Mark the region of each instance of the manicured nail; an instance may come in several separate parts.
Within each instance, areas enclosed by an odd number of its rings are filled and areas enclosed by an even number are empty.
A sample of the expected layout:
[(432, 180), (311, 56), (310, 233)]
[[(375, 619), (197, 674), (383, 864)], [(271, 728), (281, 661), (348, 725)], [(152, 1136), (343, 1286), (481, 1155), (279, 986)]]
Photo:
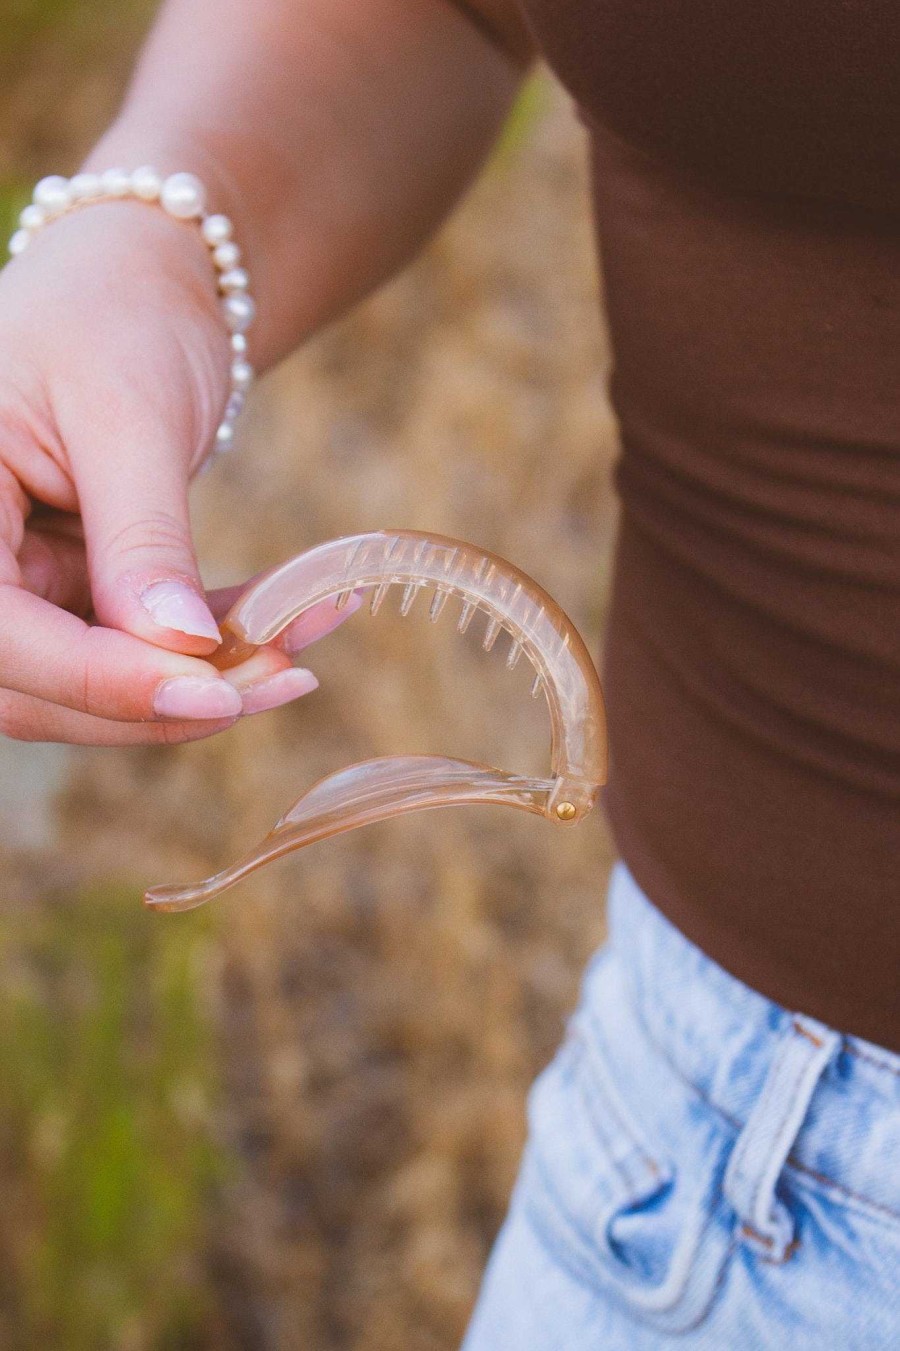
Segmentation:
[(141, 595), (141, 602), (157, 625), (191, 635), (221, 642), (221, 635), (213, 617), (206, 604), (197, 592), (184, 583), (176, 581), (162, 581), (149, 586)]
[(224, 679), (186, 676), (166, 680), (157, 688), (154, 699), (154, 710), (158, 716), (188, 720), (199, 719), (217, 719), (234, 717), (242, 713), (243, 705), (240, 693)]
[(305, 647), (336, 629), (347, 618), (360, 609), (364, 602), (364, 596), (354, 591), (339, 610), (334, 603), (325, 602), (312, 608), (301, 615), (287, 627), (281, 635), (280, 644), (287, 655), (294, 655)]
[(316, 677), (310, 671), (299, 668), (290, 668), (250, 685), (243, 693), (243, 714), (250, 714), (262, 712), (280, 706), (316, 689), (319, 683)]

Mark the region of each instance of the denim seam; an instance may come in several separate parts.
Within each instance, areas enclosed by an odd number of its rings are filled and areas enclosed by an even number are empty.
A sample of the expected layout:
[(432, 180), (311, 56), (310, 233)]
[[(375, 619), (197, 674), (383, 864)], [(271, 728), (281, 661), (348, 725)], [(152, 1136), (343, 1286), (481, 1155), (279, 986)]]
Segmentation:
[[(593, 1101), (593, 1094), (589, 1092), (580, 1075), (573, 1074), (570, 1080), (570, 1086), (577, 1094), (587, 1111), (589, 1122), (593, 1127), (600, 1143), (614, 1172), (620, 1177), (626, 1188), (631, 1191), (636, 1189), (636, 1184), (623, 1160), (616, 1156), (600, 1114)], [(583, 1072), (587, 1067), (587, 1041), (580, 1029), (575, 1029), (582, 1064), (577, 1067)], [(631, 1143), (630, 1132), (625, 1133)], [(617, 1117), (614, 1108), (610, 1114)]]
[[(591, 1273), (598, 1264), (597, 1258), (591, 1261), (593, 1255), (590, 1239), (585, 1235), (578, 1234), (577, 1226), (569, 1222), (568, 1217), (563, 1221), (555, 1218), (557, 1214), (566, 1215), (566, 1205), (553, 1184), (539, 1156), (533, 1155), (534, 1182), (540, 1193), (549, 1202), (554, 1218), (548, 1220), (543, 1208), (532, 1195), (525, 1194), (525, 1207), (532, 1224), (552, 1259), (562, 1256), (574, 1277), (592, 1289), (596, 1289), (596, 1282), (591, 1279)], [(640, 1202), (641, 1196), (631, 1197), (627, 1195), (620, 1204), (624, 1210)], [(576, 1243), (569, 1235), (569, 1228), (574, 1229), (578, 1237)], [(583, 1244), (590, 1256), (586, 1257), (579, 1250), (579, 1244)]]
[[(765, 1253), (756, 1253), (757, 1260), (773, 1266), (778, 1266), (786, 1264), (797, 1252), (801, 1246), (801, 1241), (795, 1238), (788, 1243), (780, 1256), (770, 1256)], [(754, 1233), (752, 1236), (758, 1240), (763, 1237)]]
[(849, 1188), (829, 1177), (796, 1160), (793, 1156), (789, 1155), (785, 1165), (792, 1170), (830, 1189), (840, 1192), (851, 1201), (868, 1210), (879, 1212), (871, 1218), (886, 1217), (895, 1222), (900, 1222), (900, 1212), (889, 1207)]
[[(633, 1005), (639, 1022), (649, 1042), (681, 1083), (695, 1093), (699, 1099), (719, 1115), (732, 1130), (739, 1133), (745, 1123), (722, 1107), (687, 1075), (657, 1040), (643, 1018), (639, 1006)], [(900, 1222), (900, 1212), (851, 1189), (827, 1175), (820, 1173), (799, 1161), (793, 1154), (788, 1154), (786, 1166), (842, 1194), (850, 1200)], [(860, 1051), (852, 1052), (864, 1059), (872, 1059)], [(889, 1066), (878, 1064), (879, 1068), (894, 1072)]]
[[(627, 1119), (627, 1115), (622, 1106), (616, 1102), (609, 1082), (605, 1085), (607, 1094), (602, 1093), (604, 1085), (590, 1085), (590, 1089), (599, 1087), (605, 1105), (614, 1118), (623, 1136), (628, 1140), (632, 1153), (636, 1154), (653, 1181), (659, 1181), (665, 1177), (667, 1172), (648, 1150), (645, 1143), (639, 1139), (636, 1130)], [(584, 1068), (589, 1072), (594, 1068), (597, 1075), (606, 1075), (608, 1080), (613, 1080), (615, 1076), (608, 1073), (606, 1066), (600, 1064), (600, 1044), (595, 1038), (593, 1057), (586, 1037), (580, 1033), (584, 1038), (587, 1055)], [(583, 1087), (582, 1094), (592, 1119), (602, 1137), (608, 1139), (597, 1121), (598, 1114), (595, 1093)], [(638, 1181), (628, 1176), (622, 1162), (620, 1170), (631, 1187), (639, 1185)]]
[(900, 1069), (861, 1049), (848, 1039), (844, 1039), (842, 1049), (852, 1056), (872, 1066), (880, 1071), (896, 1078), (900, 1078)]
[[(672, 1314), (687, 1295), (690, 1275), (684, 1282), (668, 1304), (655, 1306), (650, 1310), (637, 1308), (629, 1298), (627, 1287), (617, 1288), (614, 1276), (608, 1276), (607, 1282), (598, 1282), (590, 1276), (593, 1270), (606, 1271), (601, 1258), (597, 1257), (593, 1263), (586, 1261), (578, 1251), (559, 1221), (548, 1221), (541, 1208), (533, 1198), (526, 1196), (526, 1209), (533, 1228), (551, 1258), (562, 1257), (574, 1278), (596, 1293), (599, 1285), (605, 1286), (611, 1281), (613, 1296), (626, 1305), (641, 1320), (652, 1324), (656, 1316)], [(733, 1237), (725, 1252), (712, 1294), (701, 1315), (683, 1330), (687, 1331), (699, 1325), (706, 1316), (721, 1286), (724, 1271), (737, 1246), (737, 1239)], [(714, 1222), (722, 1197), (721, 1188), (716, 1188), (697, 1236), (696, 1245), (698, 1252)], [(536, 1159), (538, 1175), (535, 1180), (556, 1210), (560, 1209), (560, 1201), (540, 1162)]]

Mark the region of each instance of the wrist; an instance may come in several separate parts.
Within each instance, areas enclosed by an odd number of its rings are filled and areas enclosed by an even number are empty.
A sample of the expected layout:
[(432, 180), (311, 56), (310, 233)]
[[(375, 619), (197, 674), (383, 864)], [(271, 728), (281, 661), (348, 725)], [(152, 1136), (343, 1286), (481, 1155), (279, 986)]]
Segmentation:
[[(177, 307), (185, 310), (197, 288), (197, 251), (190, 253), (185, 244), (192, 237), (206, 255), (201, 293), (215, 312), (222, 336), (228, 338), (228, 397), (211, 449), (216, 452), (232, 449), (235, 425), (255, 373), (247, 358), (247, 333), (255, 316), (255, 303), (248, 291), (249, 277), (242, 264), (241, 251), (233, 239), (233, 223), (223, 213), (209, 210), (208, 189), (198, 176), (182, 169), (166, 175), (155, 168), (100, 168), (86, 167), (70, 179), (51, 174), (36, 185), (32, 202), (21, 214), (20, 227), (9, 242), (10, 253), (16, 257), (32, 249), (37, 236), (56, 238), (58, 251), (76, 245), (69, 262), (79, 272), (78, 244), (79, 230), (62, 230), (63, 218), (70, 224), (88, 218), (87, 238), (101, 254), (107, 272), (124, 280), (134, 275), (134, 263), (156, 277), (157, 287), (168, 291), (175, 276), (189, 268), (188, 284), (177, 297)], [(165, 223), (162, 248), (157, 242), (141, 248), (150, 222)], [(154, 305), (143, 305), (145, 323), (151, 320)], [(177, 253), (180, 261), (177, 268), (168, 265)]]
[[(225, 216), (234, 224), (233, 238), (240, 242), (244, 265), (253, 275), (253, 294), (259, 305), (252, 338), (254, 366), (261, 372), (285, 354), (286, 347), (272, 334), (272, 313), (277, 307), (277, 295), (273, 297), (270, 235), (281, 228), (278, 205), (271, 194), (255, 192), (242, 171), (241, 182), (229, 166), (235, 163), (259, 166), (262, 156), (260, 147), (235, 144), (234, 132), (183, 134), (150, 128), (144, 119), (130, 120), (127, 107), (120, 120), (112, 124), (84, 161), (83, 172), (101, 172), (113, 165), (137, 166), (150, 163), (164, 175), (182, 171), (194, 173), (207, 188), (207, 210)], [(267, 167), (246, 172), (269, 186), (274, 179)]]

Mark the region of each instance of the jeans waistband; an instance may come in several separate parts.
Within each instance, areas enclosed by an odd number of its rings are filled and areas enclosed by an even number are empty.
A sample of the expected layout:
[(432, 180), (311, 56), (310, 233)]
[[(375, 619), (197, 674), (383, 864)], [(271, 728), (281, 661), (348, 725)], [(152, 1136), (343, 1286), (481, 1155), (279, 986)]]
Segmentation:
[[(730, 975), (690, 942), (650, 903), (624, 864), (615, 865), (609, 891), (610, 950), (621, 960), (642, 1030), (679, 1077), (736, 1127), (742, 1128), (765, 1085), (773, 1060), (789, 1037), (831, 1040), (831, 1030), (800, 1012), (784, 1009)], [(788, 1160), (788, 1167), (900, 1220), (900, 1056), (837, 1029), (836, 1048), (822, 1074)]]

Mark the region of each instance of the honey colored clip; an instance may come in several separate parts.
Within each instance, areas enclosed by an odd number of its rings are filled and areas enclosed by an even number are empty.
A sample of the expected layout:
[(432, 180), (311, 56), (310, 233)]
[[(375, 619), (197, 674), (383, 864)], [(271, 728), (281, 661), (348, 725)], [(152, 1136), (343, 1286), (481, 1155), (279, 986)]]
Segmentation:
[(293, 805), (251, 855), (194, 886), (153, 888), (145, 894), (146, 904), (162, 911), (185, 911), (204, 903), (272, 859), (313, 842), (405, 812), (466, 803), (493, 803), (514, 807), (564, 823), (577, 822), (592, 809), (606, 776), (606, 726), (601, 689), (593, 662), (577, 631), (553, 599), (531, 578), (501, 558), (459, 540), (411, 531), (384, 531), (342, 538), (323, 544), (264, 574), (240, 597), (224, 620), (221, 664), (236, 663), (262, 644), (270, 642), (304, 611), (332, 597), (339, 608), (354, 591), (371, 590), (371, 613), (377, 613), (390, 586), (402, 586), (401, 613), (407, 614), (421, 589), (433, 590), (429, 616), (436, 621), (451, 595), (462, 601), (457, 627), (464, 633), (478, 609), (488, 615), (483, 646), (490, 649), (502, 628), (512, 637), (506, 664), (512, 668), (523, 653), (535, 669), (532, 694), (546, 693), (551, 722), (551, 778), (533, 778), (466, 761), (439, 756), (390, 756), (357, 763), (318, 781)]

